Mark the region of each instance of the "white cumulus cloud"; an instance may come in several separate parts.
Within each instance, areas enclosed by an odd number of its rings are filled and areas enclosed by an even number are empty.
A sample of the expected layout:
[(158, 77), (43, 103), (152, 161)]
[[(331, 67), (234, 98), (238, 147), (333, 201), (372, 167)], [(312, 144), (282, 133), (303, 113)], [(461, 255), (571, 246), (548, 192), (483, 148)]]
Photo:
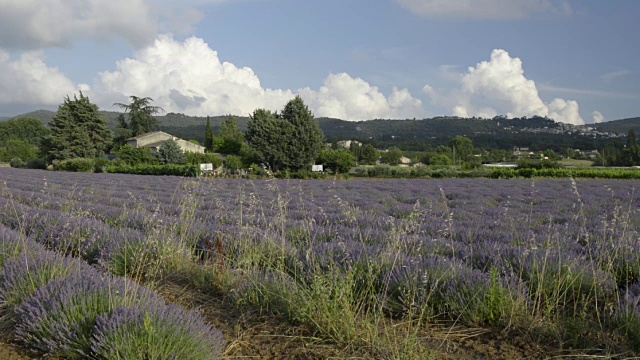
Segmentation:
[(317, 91), (306, 88), (299, 91), (304, 100), (308, 102), (310, 107), (315, 110), (317, 116), (333, 117), (348, 120), (367, 120), (376, 118), (395, 119), (401, 119), (424, 116), (424, 111), (421, 100), (414, 98), (407, 89), (393, 88), (391, 95), (387, 98), (378, 88), (359, 78), (354, 78), (345, 73), (329, 75), (321, 88)]
[(535, 82), (525, 77), (522, 61), (518, 58), (513, 58), (504, 50), (497, 49), (492, 52), (490, 60), (481, 62), (474, 67), (469, 67), (467, 73), (459, 75), (460, 88), (454, 90), (447, 96), (441, 95), (428, 84), (423, 90), (431, 99), (434, 103), (451, 108), (454, 115), (464, 117), (476, 116), (481, 117), (491, 117), (497, 114), (505, 114), (509, 117), (536, 116), (547, 116), (561, 122), (575, 124), (581, 124), (585, 123), (579, 112), (579, 106), (576, 101), (557, 98), (546, 104), (540, 97)]
[(600, 112), (596, 110), (592, 112), (593, 122), (594, 123), (601, 123), (605, 121), (605, 119), (604, 115)]
[(181, 112), (192, 115), (226, 114), (247, 115), (257, 108), (279, 110), (298, 93), (317, 116), (337, 117), (347, 120), (360, 120), (376, 118), (407, 118), (423, 116), (424, 112), (421, 101), (415, 98), (405, 89), (396, 89), (387, 97), (376, 87), (359, 78), (354, 78), (345, 73), (329, 74), (319, 91), (308, 88), (296, 90), (263, 88), (259, 78), (250, 67), (241, 68), (231, 63), (221, 61), (216, 51), (200, 38), (191, 37), (182, 42), (169, 35), (162, 35), (157, 38), (152, 45), (137, 51), (134, 57), (118, 61), (115, 71), (107, 71), (100, 74), (98, 83), (92, 89), (92, 95), (103, 107), (113, 103), (126, 101), (129, 95), (148, 96), (155, 100), (155, 104), (170, 112)]
[(568, 2), (564, 1), (550, 0), (394, 0), (400, 5), (419, 15), (431, 18), (444, 18), (467, 19), (490, 20), (511, 20), (524, 18), (537, 13), (553, 12), (567, 15), (573, 12), (571, 7)]
[(121, 102), (131, 95), (152, 97), (156, 103), (167, 111), (182, 112), (193, 115), (220, 114), (230, 113), (240, 115), (246, 115), (256, 108), (280, 109), (283, 105), (283, 101), (294, 96), (290, 91), (264, 89), (261, 85), (258, 76), (249, 68), (240, 68), (231, 63), (220, 61), (217, 52), (213, 50), (201, 38), (191, 37), (182, 42), (174, 40), (170, 35), (162, 35), (157, 38), (152, 45), (136, 52), (134, 58), (128, 58), (117, 62), (117, 70), (104, 72), (99, 75), (99, 81), (95, 87), (96, 97), (103, 103)]
[(69, 46), (73, 42), (81, 38), (90, 38), (105, 39), (122, 38), (137, 46), (144, 44), (153, 39), (157, 31), (157, 21), (152, 18), (151, 11), (145, 0), (0, 0), (0, 47), (7, 49), (38, 49), (55, 46)]
[(82, 89), (86, 89), (86, 85), (76, 85), (58, 69), (47, 66), (42, 52), (28, 52), (13, 60), (8, 53), (0, 49), (0, 105), (6, 106), (24, 105), (41, 106), (61, 104), (65, 96), (70, 95)]

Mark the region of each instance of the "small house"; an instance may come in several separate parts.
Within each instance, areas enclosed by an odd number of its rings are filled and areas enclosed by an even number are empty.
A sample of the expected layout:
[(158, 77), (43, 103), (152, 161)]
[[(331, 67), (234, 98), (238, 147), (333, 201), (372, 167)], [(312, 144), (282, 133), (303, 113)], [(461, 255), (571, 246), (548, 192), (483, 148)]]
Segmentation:
[(156, 154), (163, 143), (169, 140), (175, 141), (182, 150), (184, 152), (205, 153), (205, 147), (176, 137), (164, 132), (158, 131), (142, 134), (125, 140), (126, 144), (134, 147), (135, 148), (150, 148), (152, 153)]

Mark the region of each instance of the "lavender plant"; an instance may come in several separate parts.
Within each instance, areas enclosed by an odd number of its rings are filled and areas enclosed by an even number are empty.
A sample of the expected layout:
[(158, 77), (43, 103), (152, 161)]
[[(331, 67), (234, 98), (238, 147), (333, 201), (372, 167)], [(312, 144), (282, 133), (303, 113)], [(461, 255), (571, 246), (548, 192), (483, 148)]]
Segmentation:
[(18, 340), (27, 346), (49, 355), (73, 359), (87, 358), (92, 355), (92, 338), (97, 318), (111, 313), (119, 307), (134, 306), (146, 308), (151, 304), (157, 304), (160, 300), (158, 295), (130, 281), (104, 275), (94, 270), (85, 269), (80, 274), (76, 274), (65, 279), (52, 282), (40, 288), (30, 297), (22, 302), (16, 311), (18, 318), (15, 333)]
[(28, 252), (21, 255), (16, 258), (7, 260), (0, 271), (0, 330), (4, 333), (11, 333), (18, 320), (17, 310), (23, 303), (27, 299), (40, 288), (52, 282), (63, 280), (68, 277), (76, 275), (91, 270), (89, 266), (78, 260), (60, 255), (54, 252), (44, 250), (37, 252)]
[(24, 252), (38, 252), (45, 249), (39, 244), (25, 237), (21, 234), (0, 224), (0, 268), (2, 268), (5, 262), (10, 259), (14, 258)]
[(212, 360), (220, 357), (225, 347), (225, 340), (222, 334), (203, 321), (202, 317), (198, 314), (173, 305), (166, 305), (160, 302), (155, 302), (146, 307), (140, 306), (118, 308), (113, 313), (97, 318), (92, 342), (92, 351), (98, 359), (125, 359), (129, 360), (170, 359)]

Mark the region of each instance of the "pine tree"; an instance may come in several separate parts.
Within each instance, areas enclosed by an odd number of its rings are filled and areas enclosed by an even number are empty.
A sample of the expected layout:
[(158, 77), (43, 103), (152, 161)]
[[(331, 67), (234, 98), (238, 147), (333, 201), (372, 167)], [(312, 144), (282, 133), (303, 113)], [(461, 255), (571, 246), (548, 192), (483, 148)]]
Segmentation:
[(154, 100), (152, 98), (148, 97), (141, 98), (136, 96), (130, 96), (130, 104), (116, 103), (112, 104), (123, 109), (129, 114), (129, 129), (131, 129), (133, 137), (135, 136), (152, 131), (157, 125), (157, 120), (152, 116), (164, 111), (161, 107), (148, 105)]
[(98, 106), (90, 102), (89, 98), (80, 93), (80, 97), (74, 96), (73, 101), (67, 96), (49, 125), (51, 129), (50, 134), (44, 137), (41, 148), (41, 152), (48, 161), (57, 160), (62, 160), (81, 157), (90, 158), (98, 156), (106, 151), (111, 142), (111, 134), (106, 125), (106, 121), (99, 112)]
[(207, 123), (205, 129), (205, 138), (204, 145), (207, 152), (212, 152), (214, 151), (213, 146), (213, 135), (209, 116), (207, 116)]

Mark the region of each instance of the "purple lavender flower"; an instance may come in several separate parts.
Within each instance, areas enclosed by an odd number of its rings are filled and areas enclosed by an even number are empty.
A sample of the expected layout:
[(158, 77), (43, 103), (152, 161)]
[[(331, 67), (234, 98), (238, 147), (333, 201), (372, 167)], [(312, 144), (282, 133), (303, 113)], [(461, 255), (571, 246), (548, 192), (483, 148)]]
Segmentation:
[(16, 309), (21, 306), (23, 302), (40, 288), (54, 281), (62, 280), (68, 277), (92, 271), (88, 265), (76, 259), (66, 257), (54, 252), (44, 250), (37, 252), (28, 252), (21, 255), (16, 258), (7, 260), (0, 271), (0, 329), (9, 332), (16, 323)]
[(199, 359), (206, 360), (218, 358), (224, 350), (225, 342), (223, 335), (211, 326), (205, 323), (201, 315), (194, 311), (188, 311), (183, 308), (173, 305), (166, 305), (161, 302), (156, 302), (146, 307), (138, 306), (118, 308), (111, 314), (102, 316), (97, 319), (92, 342), (92, 351), (97, 357), (107, 359), (128, 359), (132, 360), (159, 359)]
[(41, 351), (47, 354), (67, 358), (85, 358), (91, 356), (91, 341), (97, 317), (112, 313), (115, 309), (125, 306), (139, 306), (144, 308), (161, 301), (158, 295), (128, 280), (114, 278), (89, 270), (39, 288), (33, 295), (24, 301), (16, 311), (18, 315), (16, 330), (16, 338), (27, 346)]

